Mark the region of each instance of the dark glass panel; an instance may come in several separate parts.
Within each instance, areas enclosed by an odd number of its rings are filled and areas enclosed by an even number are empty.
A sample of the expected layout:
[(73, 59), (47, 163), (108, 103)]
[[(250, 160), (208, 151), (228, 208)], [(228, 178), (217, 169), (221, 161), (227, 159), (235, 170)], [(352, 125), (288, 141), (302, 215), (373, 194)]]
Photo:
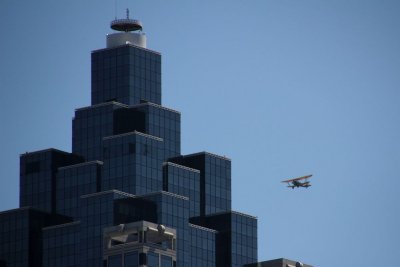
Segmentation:
[(122, 267), (122, 256), (120, 255), (116, 255), (108, 257), (108, 267)]
[(137, 252), (132, 252), (134, 253), (129, 253), (125, 254), (124, 259), (124, 267), (138, 267), (139, 265), (139, 257)]

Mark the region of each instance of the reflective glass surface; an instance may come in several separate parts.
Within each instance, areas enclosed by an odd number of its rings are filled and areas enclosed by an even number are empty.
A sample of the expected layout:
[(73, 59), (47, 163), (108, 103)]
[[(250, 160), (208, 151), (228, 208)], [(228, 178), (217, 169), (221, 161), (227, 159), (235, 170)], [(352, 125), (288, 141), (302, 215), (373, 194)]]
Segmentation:
[(143, 194), (162, 190), (162, 174), (161, 169), (163, 158), (162, 139), (135, 132), (106, 139), (103, 142), (104, 163), (103, 168), (101, 186), (102, 190), (108, 190), (115, 189), (133, 194)]
[(200, 216), (200, 171), (176, 164), (168, 162), (163, 165), (163, 190), (179, 195), (181, 195), (189, 198), (189, 213), (190, 217), (196, 216)]
[(190, 225), (190, 236), (191, 254), (191, 258), (190, 267), (215, 267), (216, 265), (215, 251), (216, 241), (216, 235), (217, 231), (209, 229), (195, 225)]
[(122, 267), (122, 256), (120, 255), (113, 255), (108, 258), (108, 267)]
[(216, 239), (216, 266), (230, 266), (239, 267), (249, 263), (257, 262), (257, 218), (241, 213), (231, 211), (224, 213), (218, 213), (218, 214), (192, 218), (190, 219), (191, 223), (217, 230)]
[(80, 263), (80, 222), (75, 222), (73, 223), (65, 224), (60, 226), (52, 227), (47, 228), (43, 229), (43, 266), (47, 267), (58, 266), (56, 267), (78, 266)]
[(148, 267), (159, 267), (159, 255), (155, 253), (149, 252), (147, 255), (148, 263)]
[(83, 161), (81, 157), (65, 152), (53, 149), (48, 149), (46, 150), (22, 154), (20, 158), (20, 207), (30, 206), (47, 212), (56, 212), (56, 201), (54, 191), (53, 191), (56, 184), (56, 174), (59, 167), (67, 166), (72, 164), (79, 163)]
[(5, 262), (5, 266), (42, 266), (44, 250), (42, 240), (42, 228), (54, 225), (67, 223), (71, 222), (70, 218), (54, 214), (51, 214), (27, 207), (3, 212), (0, 212), (0, 257), (1, 261)]
[(172, 267), (172, 258), (167, 256), (162, 255), (161, 258), (161, 267)]
[(133, 253), (128, 253), (124, 255), (124, 267), (138, 267), (139, 265), (139, 260), (138, 253), (136, 252), (131, 252)]
[(206, 215), (221, 212), (225, 212), (231, 210), (231, 161), (227, 158), (205, 152), (171, 158), (169, 161), (195, 169), (200, 170), (200, 215)]
[(130, 105), (138, 104), (142, 100), (152, 102), (157, 104), (161, 104), (161, 55), (156, 52), (138, 47), (130, 46), (123, 46), (115, 48), (93, 51), (91, 59), (92, 63), (92, 105), (113, 100), (122, 103)]
[(100, 162), (90, 162), (86, 163), (80, 164), (59, 168), (57, 175), (56, 192), (56, 207), (57, 213), (72, 217), (78, 220), (80, 217), (80, 196), (97, 192), (98, 188), (98, 178), (100, 174), (102, 163)]

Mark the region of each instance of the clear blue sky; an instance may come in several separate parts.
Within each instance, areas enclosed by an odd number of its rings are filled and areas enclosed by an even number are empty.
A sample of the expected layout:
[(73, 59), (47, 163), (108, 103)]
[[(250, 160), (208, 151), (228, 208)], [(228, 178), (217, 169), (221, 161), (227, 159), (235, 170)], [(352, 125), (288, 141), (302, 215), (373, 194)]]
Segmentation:
[[(182, 152), (186, 154), (205, 150), (230, 157), (233, 165), (233, 209), (257, 216), (259, 221), (259, 260), (286, 257), (323, 267), (350, 266), (376, 267), (396, 264), (400, 247), (400, 31), (400, 0), (339, 0), (331, 1), (309, 0), (150, 1), (140, 0), (135, 1), (119, 0), (117, 13), (120, 18), (124, 15), (124, 8), (129, 7), (133, 16), (143, 22), (149, 48), (161, 52), (163, 57), (163, 105), (182, 112)], [(90, 105), (90, 51), (105, 47), (105, 34), (110, 32), (108, 25), (115, 15), (115, 1), (94, 0), (88, 1), (27, 1), (1, 0), (0, 5), (0, 88), (1, 92), (0, 119), (0, 210), (18, 207), (19, 153), (51, 147), (71, 151), (71, 120), (76, 108)], [(285, 187), (280, 180), (313, 173), (311, 189), (293, 190)]]

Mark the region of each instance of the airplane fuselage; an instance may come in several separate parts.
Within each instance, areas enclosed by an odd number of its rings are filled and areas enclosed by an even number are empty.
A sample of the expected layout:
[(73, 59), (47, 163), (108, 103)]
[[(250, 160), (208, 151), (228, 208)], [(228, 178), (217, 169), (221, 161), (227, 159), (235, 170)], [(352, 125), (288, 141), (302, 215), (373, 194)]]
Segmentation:
[(291, 187), (293, 190), (296, 186), (296, 188), (300, 187), (304, 187), (307, 188), (311, 186), (309, 181), (303, 182), (296, 181), (292, 181), (292, 184), (287, 187)]

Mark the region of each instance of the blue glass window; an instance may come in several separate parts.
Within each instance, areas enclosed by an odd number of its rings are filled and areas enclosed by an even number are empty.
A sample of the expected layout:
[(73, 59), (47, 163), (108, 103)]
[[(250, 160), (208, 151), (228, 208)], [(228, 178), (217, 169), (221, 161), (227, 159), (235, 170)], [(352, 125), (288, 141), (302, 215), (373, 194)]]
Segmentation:
[(122, 267), (122, 256), (120, 255), (113, 255), (115, 256), (110, 256), (108, 259), (108, 267)]
[(167, 256), (162, 255), (161, 260), (161, 267), (172, 267), (172, 258)]
[(124, 261), (124, 267), (138, 267), (138, 253), (136, 252), (132, 252), (134, 253), (129, 253), (125, 254)]
[(148, 267), (159, 267), (159, 259), (158, 254), (153, 253), (149, 252), (148, 255)]

